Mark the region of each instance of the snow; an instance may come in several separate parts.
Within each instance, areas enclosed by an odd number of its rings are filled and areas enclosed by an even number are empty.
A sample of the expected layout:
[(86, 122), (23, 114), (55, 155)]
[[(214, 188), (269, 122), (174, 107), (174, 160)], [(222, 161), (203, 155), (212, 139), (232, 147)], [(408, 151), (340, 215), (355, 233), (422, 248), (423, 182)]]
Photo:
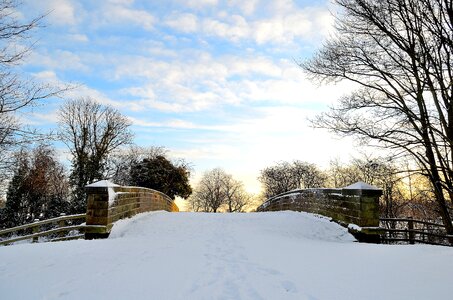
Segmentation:
[(350, 189), (367, 190), (382, 190), (378, 188), (369, 184), (360, 181), (353, 184), (343, 188), (344, 189)]
[(109, 239), (89, 241), (84, 240), (37, 244), (24, 244), (0, 248), (0, 291), (2, 299), (311, 299), (451, 299), (451, 277), (453, 270), (453, 248), (424, 245), (381, 245), (356, 243), (346, 229), (326, 219), (305, 213), (287, 211), (241, 214), (171, 213), (155, 212), (137, 215), (133, 218), (116, 222)]
[(355, 231), (356, 231), (360, 232), (362, 229), (361, 227), (355, 224), (349, 224), (348, 227), (348, 229)]
[(118, 185), (110, 181), (106, 180), (101, 180), (88, 185), (85, 187), (100, 187), (107, 188), (109, 197), (108, 202), (110, 207), (111, 206), (113, 205), (116, 198), (117, 192), (116, 194), (113, 188), (115, 187), (119, 187), (121, 185)]
[(120, 186), (110, 181), (106, 180), (102, 180), (100, 181), (99, 181), (92, 183), (88, 185), (85, 186), (87, 187), (118, 187)]

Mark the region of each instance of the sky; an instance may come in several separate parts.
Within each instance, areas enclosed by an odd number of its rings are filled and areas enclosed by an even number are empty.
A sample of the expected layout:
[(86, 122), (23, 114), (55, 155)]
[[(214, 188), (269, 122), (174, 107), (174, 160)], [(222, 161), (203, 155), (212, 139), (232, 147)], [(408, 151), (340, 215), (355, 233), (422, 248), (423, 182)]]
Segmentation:
[[(89, 96), (104, 104), (112, 105), (132, 121), (132, 130), (135, 134), (134, 143), (143, 146), (163, 146), (169, 149), (171, 157), (184, 159), (193, 165), (193, 182), (205, 171), (219, 166), (244, 183), (249, 191), (257, 193), (261, 189), (257, 179), (260, 170), (279, 161), (301, 160), (327, 167), (331, 159), (349, 160), (356, 150), (352, 141), (339, 138), (323, 130), (310, 127), (309, 119), (324, 111), (352, 87), (346, 83), (323, 85), (310, 81), (297, 63), (310, 58), (332, 31), (334, 6), (327, 1), (199, 0), (168, 0), (164, 1), (124, 0), (91, 1), (87, 0), (25, 0), (17, 12), (20, 19), (30, 19), (42, 13), (48, 13), (41, 28), (33, 33), (34, 49), (20, 67), (26, 76), (38, 81), (77, 84), (77, 88), (66, 94), (66, 98)], [(50, 99), (45, 105), (36, 108), (25, 118), (27, 122), (39, 128), (56, 129), (57, 109), (64, 99)], [(62, 154), (67, 152), (63, 145), (59, 145)]]

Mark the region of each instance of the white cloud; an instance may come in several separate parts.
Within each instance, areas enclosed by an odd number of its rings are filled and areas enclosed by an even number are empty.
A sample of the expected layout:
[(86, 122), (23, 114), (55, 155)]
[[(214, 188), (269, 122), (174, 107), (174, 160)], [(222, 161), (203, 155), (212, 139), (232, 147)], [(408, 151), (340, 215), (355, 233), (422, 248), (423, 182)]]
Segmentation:
[(158, 56), (166, 57), (170, 57), (175, 58), (178, 56), (178, 52), (177, 51), (165, 48), (163, 47), (156, 46), (152, 47), (149, 47), (145, 50), (154, 57), (160, 57)]
[(154, 25), (158, 19), (148, 12), (144, 10), (133, 9), (128, 7), (133, 1), (116, 1), (115, 3), (106, 5), (103, 9), (102, 17), (102, 21), (106, 24), (134, 24), (142, 27), (146, 30), (154, 30)]
[(68, 36), (70, 40), (78, 42), (88, 42), (89, 40), (87, 36), (83, 34), (69, 34)]
[[(56, 111), (50, 111), (52, 112), (46, 111), (48, 112), (42, 113), (34, 112), (27, 116), (27, 123), (31, 125), (31, 124), (35, 125), (40, 124), (51, 124), (53, 125), (58, 123), (59, 119), (58, 112)], [(31, 119), (34, 119), (34, 121), (30, 122)]]
[(172, 28), (181, 32), (188, 33), (197, 31), (199, 27), (198, 22), (198, 18), (194, 14), (186, 13), (174, 13), (165, 19), (164, 23), (171, 28)]
[(74, 70), (81, 71), (85, 72), (90, 70), (90, 67), (84, 63), (79, 55), (73, 52), (64, 50), (57, 50), (53, 53), (39, 52), (33, 52), (27, 60), (30, 64), (34, 65), (38, 65), (45, 68), (53, 70)]
[(114, 100), (110, 98), (102, 92), (96, 89), (94, 89), (84, 84), (80, 84), (74, 89), (70, 90), (66, 93), (65, 98), (71, 99), (75, 99), (83, 97), (89, 97), (93, 98), (97, 102), (102, 104), (111, 106), (115, 108), (120, 109), (130, 108), (133, 103), (128, 102), (124, 101), (120, 101)]
[(240, 11), (246, 15), (250, 15), (254, 13), (257, 6), (258, 6), (259, 0), (246, 0), (248, 1), (240, 0), (228, 0), (228, 5), (233, 8), (237, 7)]
[(202, 54), (196, 59), (192, 58), (185, 61), (176, 61), (166, 62), (143, 58), (131, 57), (118, 66), (115, 72), (115, 78), (118, 80), (130, 77), (146, 79), (150, 83), (145, 87), (136, 87), (124, 91), (129, 91), (130, 95), (141, 97), (148, 102), (148, 107), (152, 107), (160, 110), (173, 112), (188, 111), (197, 111), (206, 109), (210, 107), (224, 103), (236, 103), (239, 101), (227, 89), (225, 85), (225, 81), (228, 74), (228, 67), (221, 62), (213, 60), (209, 55)]
[(168, 121), (162, 122), (152, 122), (140, 118), (130, 117), (130, 119), (134, 125), (144, 127), (160, 127), (178, 129), (198, 129), (203, 128), (203, 127), (187, 121), (176, 119), (166, 120)]
[(59, 80), (55, 72), (54, 71), (46, 70), (47, 71), (43, 71), (33, 74), (34, 77), (39, 80), (43, 82), (50, 83), (55, 83), (59, 81)]
[(218, 0), (177, 0), (177, 2), (184, 6), (196, 9), (202, 9), (206, 7), (212, 7), (217, 5), (218, 4)]
[(296, 10), (293, 0), (275, 0), (267, 2), (267, 9), (271, 12), (275, 14), (287, 14)]
[(270, 101), (274, 103), (289, 104), (303, 104), (306, 106), (317, 106), (318, 108), (325, 107), (332, 103), (342, 95), (347, 93), (354, 89), (354, 84), (345, 82), (341, 82), (337, 84), (325, 85), (319, 86), (306, 78), (302, 70), (296, 66), (288, 64), (284, 66), (282, 72), (282, 76), (268, 79), (257, 80), (247, 79), (236, 83), (234, 88), (238, 95), (242, 99), (247, 99), (251, 101)]
[(106, 0), (110, 3), (122, 5), (131, 5), (136, 1), (132, 0)]
[(245, 19), (241, 16), (237, 15), (234, 15), (229, 18), (228, 23), (220, 21), (215, 19), (209, 18), (203, 20), (203, 32), (209, 36), (215, 36), (231, 40), (236, 42), (240, 40), (244, 39), (250, 36), (250, 29), (249, 25)]
[(318, 42), (324, 38), (329, 30), (331, 30), (333, 23), (333, 18), (327, 9), (322, 7), (318, 8), (307, 8), (300, 10), (296, 10), (287, 14), (274, 16), (273, 18), (255, 21), (252, 25), (253, 29), (252, 33), (253, 37), (258, 44), (269, 43), (282, 43), (286, 44), (296, 42), (301, 39), (310, 41)]
[[(275, 10), (271, 16), (266, 18), (253, 18), (247, 19), (240, 15), (236, 14), (230, 14), (225, 11), (221, 11), (217, 14), (202, 18), (198, 18), (194, 15), (173, 15), (171, 19), (166, 21), (167, 25), (181, 32), (199, 32), (204, 35), (217, 37), (235, 42), (247, 40), (253, 40), (259, 45), (267, 43), (280, 44), (290, 44), (302, 39), (308, 41), (319, 43), (327, 34), (332, 28), (334, 18), (331, 15), (327, 7), (316, 7), (296, 8), (291, 2), (287, 3), (283, 1)], [(254, 11), (250, 7), (249, 11)]]
[(195, 57), (187, 55), (185, 60), (172, 60), (167, 62), (141, 57), (130, 57), (117, 66), (114, 75), (117, 80), (123, 80), (132, 78), (147, 82), (143, 85), (123, 89), (122, 93), (126, 96), (132, 96), (139, 99), (142, 109), (151, 108), (168, 112), (183, 112), (208, 110), (229, 105), (234, 106), (260, 102), (288, 104), (302, 104), (313, 107), (324, 108), (338, 98), (341, 94), (353, 90), (353, 85), (344, 83), (319, 87), (308, 79), (303, 72), (293, 61), (284, 59), (276, 60), (263, 56), (249, 56), (245, 57), (228, 55), (215, 58), (205, 53), (198, 53)]
[(73, 2), (68, 0), (42, 0), (39, 5), (43, 5), (46, 9), (50, 11), (49, 20), (50, 18), (53, 24), (64, 25), (75, 25), (78, 21), (76, 17), (75, 8)]

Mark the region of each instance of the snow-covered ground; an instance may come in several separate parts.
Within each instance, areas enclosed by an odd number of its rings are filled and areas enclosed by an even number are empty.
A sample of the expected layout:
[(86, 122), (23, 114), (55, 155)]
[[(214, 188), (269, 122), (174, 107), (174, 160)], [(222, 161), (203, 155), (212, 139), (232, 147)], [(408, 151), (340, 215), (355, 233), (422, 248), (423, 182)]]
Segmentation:
[(177, 213), (155, 212), (141, 215), (116, 223), (109, 240), (81, 241), (35, 244), (24, 244), (0, 248), (0, 299), (226, 299), (442, 299), (453, 299), (451, 280), (453, 273), (453, 248), (418, 245), (413, 246), (361, 244), (355, 242), (345, 229), (325, 219), (304, 213), (289, 212), (230, 214)]

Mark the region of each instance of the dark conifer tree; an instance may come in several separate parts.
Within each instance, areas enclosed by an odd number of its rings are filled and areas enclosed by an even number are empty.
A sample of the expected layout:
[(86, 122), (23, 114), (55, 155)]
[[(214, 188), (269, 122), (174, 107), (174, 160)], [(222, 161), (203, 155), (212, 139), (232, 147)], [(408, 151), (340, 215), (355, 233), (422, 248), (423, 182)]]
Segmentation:
[(132, 185), (146, 187), (157, 190), (165, 194), (174, 199), (176, 195), (183, 198), (189, 197), (192, 192), (192, 189), (189, 183), (190, 172), (186, 166), (176, 166), (170, 161), (163, 156), (157, 156), (154, 158), (146, 158), (132, 166), (130, 173), (131, 183)]

